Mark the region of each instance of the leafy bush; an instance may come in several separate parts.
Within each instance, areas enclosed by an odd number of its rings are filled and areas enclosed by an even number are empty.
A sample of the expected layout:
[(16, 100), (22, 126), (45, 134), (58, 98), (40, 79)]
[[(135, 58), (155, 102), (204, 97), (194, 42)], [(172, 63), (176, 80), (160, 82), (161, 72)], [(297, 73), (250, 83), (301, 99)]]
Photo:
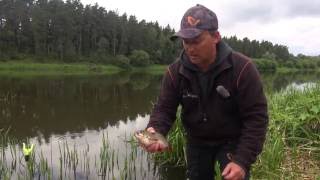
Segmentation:
[(113, 64), (121, 68), (128, 69), (132, 68), (131, 67), (130, 63), (130, 59), (124, 55), (118, 55), (114, 58), (113, 63)]
[(277, 67), (277, 63), (273, 60), (265, 59), (255, 59), (254, 62), (259, 70), (266, 71), (275, 71)]
[(148, 53), (142, 50), (134, 50), (129, 57), (130, 61), (132, 66), (140, 67), (144, 67), (149, 65), (150, 63), (150, 57)]

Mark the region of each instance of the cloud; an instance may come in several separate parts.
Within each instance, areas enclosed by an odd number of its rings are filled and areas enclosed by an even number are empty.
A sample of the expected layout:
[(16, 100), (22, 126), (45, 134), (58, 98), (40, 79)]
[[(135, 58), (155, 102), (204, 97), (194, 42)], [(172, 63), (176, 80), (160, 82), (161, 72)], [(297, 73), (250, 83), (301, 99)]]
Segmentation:
[(230, 36), (236, 34), (238, 38), (242, 38), (247, 37), (252, 40), (254, 39), (259, 40), (265, 40), (270, 41), (273, 43), (280, 44), (288, 46), (290, 52), (294, 54), (302, 53), (310, 55), (319, 55), (320, 41), (315, 41), (315, 38), (319, 36), (320, 28), (320, 22), (318, 18), (312, 17), (301, 17), (293, 19), (283, 19), (273, 22), (261, 24), (251, 21), (235, 23), (233, 26), (225, 26), (220, 29), (223, 36)]
[(286, 19), (302, 17), (320, 16), (320, 1), (312, 0), (271, 0), (267, 1), (253, 0), (249, 0), (238, 2), (240, 1), (231, 0), (219, 7), (225, 10), (224, 11), (223, 16), (225, 16), (226, 24), (229, 24), (233, 22), (254, 21), (258, 23), (272, 22), (277, 21), (282, 19)]
[(288, 6), (286, 15), (289, 17), (302, 17), (319, 16), (320, 18), (320, 1), (312, 0), (296, 0), (292, 1), (288, 0), (286, 2), (286, 4), (282, 4)]

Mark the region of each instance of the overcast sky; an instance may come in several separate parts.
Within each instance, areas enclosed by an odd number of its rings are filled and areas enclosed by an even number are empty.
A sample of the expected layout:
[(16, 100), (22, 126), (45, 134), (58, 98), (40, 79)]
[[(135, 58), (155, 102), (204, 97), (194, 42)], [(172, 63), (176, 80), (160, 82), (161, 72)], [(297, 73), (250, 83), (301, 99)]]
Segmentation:
[(103, 6), (107, 10), (117, 10), (120, 15), (127, 12), (127, 15), (135, 15), (139, 21), (143, 19), (147, 21), (158, 21), (161, 26), (165, 26), (168, 24), (177, 31), (179, 28), (181, 19), (185, 11), (198, 3), (204, 5), (216, 13), (219, 21), (219, 30), (222, 35), (228, 37), (234, 35), (240, 38), (248, 37), (251, 40), (267, 40), (276, 43), (288, 46), (290, 53), (296, 54), (301, 53), (308, 55), (320, 55), (320, 0), (230, 0), (80, 0), (84, 4), (93, 4), (97, 2), (99, 6)]

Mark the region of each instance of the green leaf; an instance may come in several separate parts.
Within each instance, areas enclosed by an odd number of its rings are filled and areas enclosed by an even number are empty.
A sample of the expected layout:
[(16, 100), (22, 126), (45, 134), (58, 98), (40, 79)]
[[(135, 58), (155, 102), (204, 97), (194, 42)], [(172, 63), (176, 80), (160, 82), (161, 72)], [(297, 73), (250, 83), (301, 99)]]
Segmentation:
[(303, 121), (307, 119), (309, 116), (310, 115), (306, 113), (302, 113), (299, 117), (299, 119)]
[(320, 106), (311, 106), (313, 107), (309, 110), (312, 112), (316, 114), (318, 114), (320, 111)]

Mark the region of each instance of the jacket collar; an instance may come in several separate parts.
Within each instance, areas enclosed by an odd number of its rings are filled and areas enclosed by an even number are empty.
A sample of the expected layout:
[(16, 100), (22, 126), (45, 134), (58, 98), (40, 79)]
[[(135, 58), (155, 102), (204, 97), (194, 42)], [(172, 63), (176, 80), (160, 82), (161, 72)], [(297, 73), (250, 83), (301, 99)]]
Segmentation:
[[(208, 73), (213, 73), (211, 74), (215, 77), (225, 70), (232, 67), (232, 65), (228, 59), (231, 54), (232, 54), (232, 50), (225, 42), (221, 41), (217, 46), (217, 57), (215, 63), (209, 68)], [(181, 64), (180, 68), (179, 69), (179, 73), (184, 76), (189, 80), (193, 79), (195, 71), (196, 72), (200, 72), (198, 68), (193, 64), (192, 64), (186, 55), (184, 49), (180, 54), (179, 60)]]

